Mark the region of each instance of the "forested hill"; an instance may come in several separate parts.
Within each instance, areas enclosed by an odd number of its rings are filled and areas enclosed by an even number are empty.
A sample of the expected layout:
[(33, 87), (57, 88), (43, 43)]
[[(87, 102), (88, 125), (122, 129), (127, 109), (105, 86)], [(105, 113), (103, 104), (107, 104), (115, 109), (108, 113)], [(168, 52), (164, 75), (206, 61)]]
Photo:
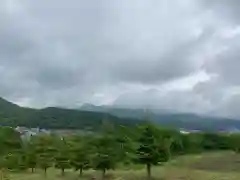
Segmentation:
[[(41, 109), (24, 108), (7, 101), (4, 99), (0, 98), (0, 125), (16, 127), (17, 126), (36, 127), (40, 127), (50, 129), (95, 129), (99, 128), (103, 120), (108, 120), (115, 124), (131, 126), (141, 123), (144, 116), (144, 110), (139, 110), (111, 108), (99, 108), (91, 107), (91, 109), (83, 109), (77, 110), (60, 108), (52, 107)], [(240, 130), (240, 121), (235, 119), (220, 118), (203, 116), (192, 114), (177, 114), (166, 112), (168, 113), (159, 113), (153, 112), (150, 118), (155, 122), (161, 125), (169, 127), (177, 128), (181, 128), (189, 130), (226, 131)]]
[(107, 120), (113, 122), (114, 124), (127, 125), (134, 125), (140, 122), (139, 120), (128, 118), (121, 118), (102, 112), (93, 112), (78, 110), (74, 110), (59, 108), (51, 107), (43, 109), (37, 110), (39, 109), (25, 108), (21, 107), (9, 102), (4, 99), (0, 98), (0, 125), (16, 127), (17, 126), (35, 127), (39, 127), (53, 129), (85, 129), (83, 128), (97, 129), (101, 125), (103, 120)]

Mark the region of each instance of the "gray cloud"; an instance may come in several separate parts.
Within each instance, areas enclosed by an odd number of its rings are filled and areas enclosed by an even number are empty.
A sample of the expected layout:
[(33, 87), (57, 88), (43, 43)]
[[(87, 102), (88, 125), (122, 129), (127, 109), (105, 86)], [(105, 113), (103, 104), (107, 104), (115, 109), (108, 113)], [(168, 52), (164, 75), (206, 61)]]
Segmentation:
[[(13, 101), (25, 105), (38, 107), (55, 105), (60, 106), (77, 106), (82, 103), (89, 102), (101, 104), (106, 102), (126, 106), (164, 108), (171, 109), (175, 111), (186, 111), (202, 113), (225, 111), (221, 110), (226, 108), (226, 115), (230, 114), (232, 103), (237, 104), (239, 100), (233, 100), (232, 89), (239, 87), (238, 66), (239, 34), (232, 31), (237, 28), (239, 15), (236, 6), (237, 1), (214, 1), (208, 2), (187, 0), (183, 1), (164, 0), (158, 1), (135, 0), (131, 1), (124, 0), (120, 1), (74, 0), (67, 1), (61, 0), (46, 1), (14, 0), (10, 1), (0, 0), (1, 5), (0, 10), (0, 95)], [(196, 83), (192, 88), (184, 89), (179, 88), (183, 86), (182, 79), (204, 70), (211, 76), (208, 81)], [(162, 87), (169, 83), (173, 83), (178, 88), (167, 90)], [(227, 14), (225, 19), (221, 14), (222, 12)], [(185, 80), (185, 84), (191, 83)], [(223, 52), (222, 48), (227, 48)]]
[(208, 64), (207, 62), (206, 68), (209, 73), (214, 73), (219, 75), (218, 79), (223, 83), (231, 85), (240, 85), (240, 81), (238, 77), (240, 64), (240, 60), (239, 62), (240, 57), (239, 52), (240, 48), (240, 44), (239, 42), (240, 38), (240, 34), (234, 36), (234, 39), (231, 39), (230, 42), (225, 43), (226, 50), (225, 50), (220, 53), (213, 59)]
[(222, 19), (222, 20), (226, 20), (233, 23), (239, 23), (240, 19), (240, 11), (239, 13), (240, 7), (240, 2), (237, 0), (210, 0), (212, 1), (206, 0), (202, 0), (204, 1), (200, 1), (203, 5), (212, 11), (216, 11), (218, 14)]
[[(200, 67), (193, 62), (192, 61), (192, 56), (196, 50), (200, 48), (205, 42), (204, 35), (197, 38), (189, 40), (186, 42), (182, 42), (179, 44), (174, 45), (168, 50), (164, 54), (159, 54), (155, 57), (151, 57), (147, 60), (140, 57), (137, 59), (133, 58), (123, 62), (124, 63), (118, 65), (114, 70), (113, 74), (115, 73), (119, 78), (123, 80), (144, 83), (153, 83), (164, 82), (183, 77), (188, 75), (196, 71)], [(176, 64), (177, 68), (173, 68)]]

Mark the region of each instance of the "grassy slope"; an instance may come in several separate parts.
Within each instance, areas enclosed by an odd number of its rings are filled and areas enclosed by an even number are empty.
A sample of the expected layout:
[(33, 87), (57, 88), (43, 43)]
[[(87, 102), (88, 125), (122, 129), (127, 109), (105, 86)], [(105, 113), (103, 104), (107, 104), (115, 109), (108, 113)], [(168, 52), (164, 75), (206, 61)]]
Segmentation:
[[(155, 167), (153, 170), (153, 175), (155, 179), (162, 180), (240, 180), (240, 172), (236, 171), (240, 168), (240, 155), (236, 155), (232, 153), (227, 153), (212, 153), (200, 155), (192, 156), (187, 156), (181, 157), (173, 161), (162, 167)], [(108, 179), (137, 180), (145, 179), (145, 169), (139, 170), (118, 170), (114, 172), (109, 172), (110, 178)], [(35, 174), (28, 173), (20, 174), (11, 174), (11, 180), (41, 180), (45, 179), (41, 171)], [(72, 171), (67, 172), (65, 179), (61, 177), (59, 171), (53, 169), (49, 171), (47, 179), (52, 180), (62, 180), (60, 179), (72, 180), (77, 179), (77, 173), (73, 173)], [(84, 179), (91, 179), (91, 177), (98, 177), (100, 173), (93, 171), (89, 171), (85, 172)], [(202, 166), (196, 166), (200, 164)]]

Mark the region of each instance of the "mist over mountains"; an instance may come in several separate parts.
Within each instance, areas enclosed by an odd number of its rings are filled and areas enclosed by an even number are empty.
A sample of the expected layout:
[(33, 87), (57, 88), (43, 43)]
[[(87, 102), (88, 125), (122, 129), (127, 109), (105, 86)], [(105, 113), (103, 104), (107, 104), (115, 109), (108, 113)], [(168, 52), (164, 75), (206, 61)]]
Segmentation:
[(125, 117), (142, 120), (146, 117), (146, 112), (149, 118), (155, 122), (165, 126), (180, 128), (191, 130), (197, 130), (218, 131), (238, 131), (240, 128), (240, 120), (231, 118), (211, 116), (206, 115), (202, 115), (191, 113), (180, 113), (172, 112), (168, 110), (156, 109), (152, 109), (148, 110), (144, 109), (134, 109), (116, 107), (108, 106), (96, 106), (92, 104), (85, 104), (80, 107), (81, 110), (93, 112), (103, 112), (108, 113), (121, 118), (127, 118)]

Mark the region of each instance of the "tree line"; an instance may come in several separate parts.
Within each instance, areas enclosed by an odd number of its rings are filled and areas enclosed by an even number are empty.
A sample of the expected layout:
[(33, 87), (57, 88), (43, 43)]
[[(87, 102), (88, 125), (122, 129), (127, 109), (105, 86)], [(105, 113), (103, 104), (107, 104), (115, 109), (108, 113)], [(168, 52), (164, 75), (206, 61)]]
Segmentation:
[(210, 133), (197, 133), (183, 134), (176, 130), (164, 128), (148, 122), (135, 127), (115, 126), (109, 122), (103, 124), (100, 132), (93, 134), (64, 136), (54, 135), (45, 135), (33, 136), (29, 141), (24, 141), (14, 129), (1, 127), (0, 130), (0, 168), (3, 170), (20, 170), (22, 171), (30, 169), (34, 173), (37, 168), (42, 169), (46, 177), (49, 168), (54, 167), (58, 169), (63, 177), (66, 169), (72, 169), (79, 172), (79, 176), (83, 176), (84, 170), (93, 169), (101, 171), (103, 179), (109, 169), (116, 170), (120, 165), (129, 166), (133, 164), (141, 164), (145, 166), (147, 178), (151, 178), (151, 172), (152, 166), (160, 166), (174, 158), (186, 154), (200, 153), (208, 151), (231, 150), (236, 152), (240, 152), (240, 146), (239, 142), (240, 138), (240, 134)]

